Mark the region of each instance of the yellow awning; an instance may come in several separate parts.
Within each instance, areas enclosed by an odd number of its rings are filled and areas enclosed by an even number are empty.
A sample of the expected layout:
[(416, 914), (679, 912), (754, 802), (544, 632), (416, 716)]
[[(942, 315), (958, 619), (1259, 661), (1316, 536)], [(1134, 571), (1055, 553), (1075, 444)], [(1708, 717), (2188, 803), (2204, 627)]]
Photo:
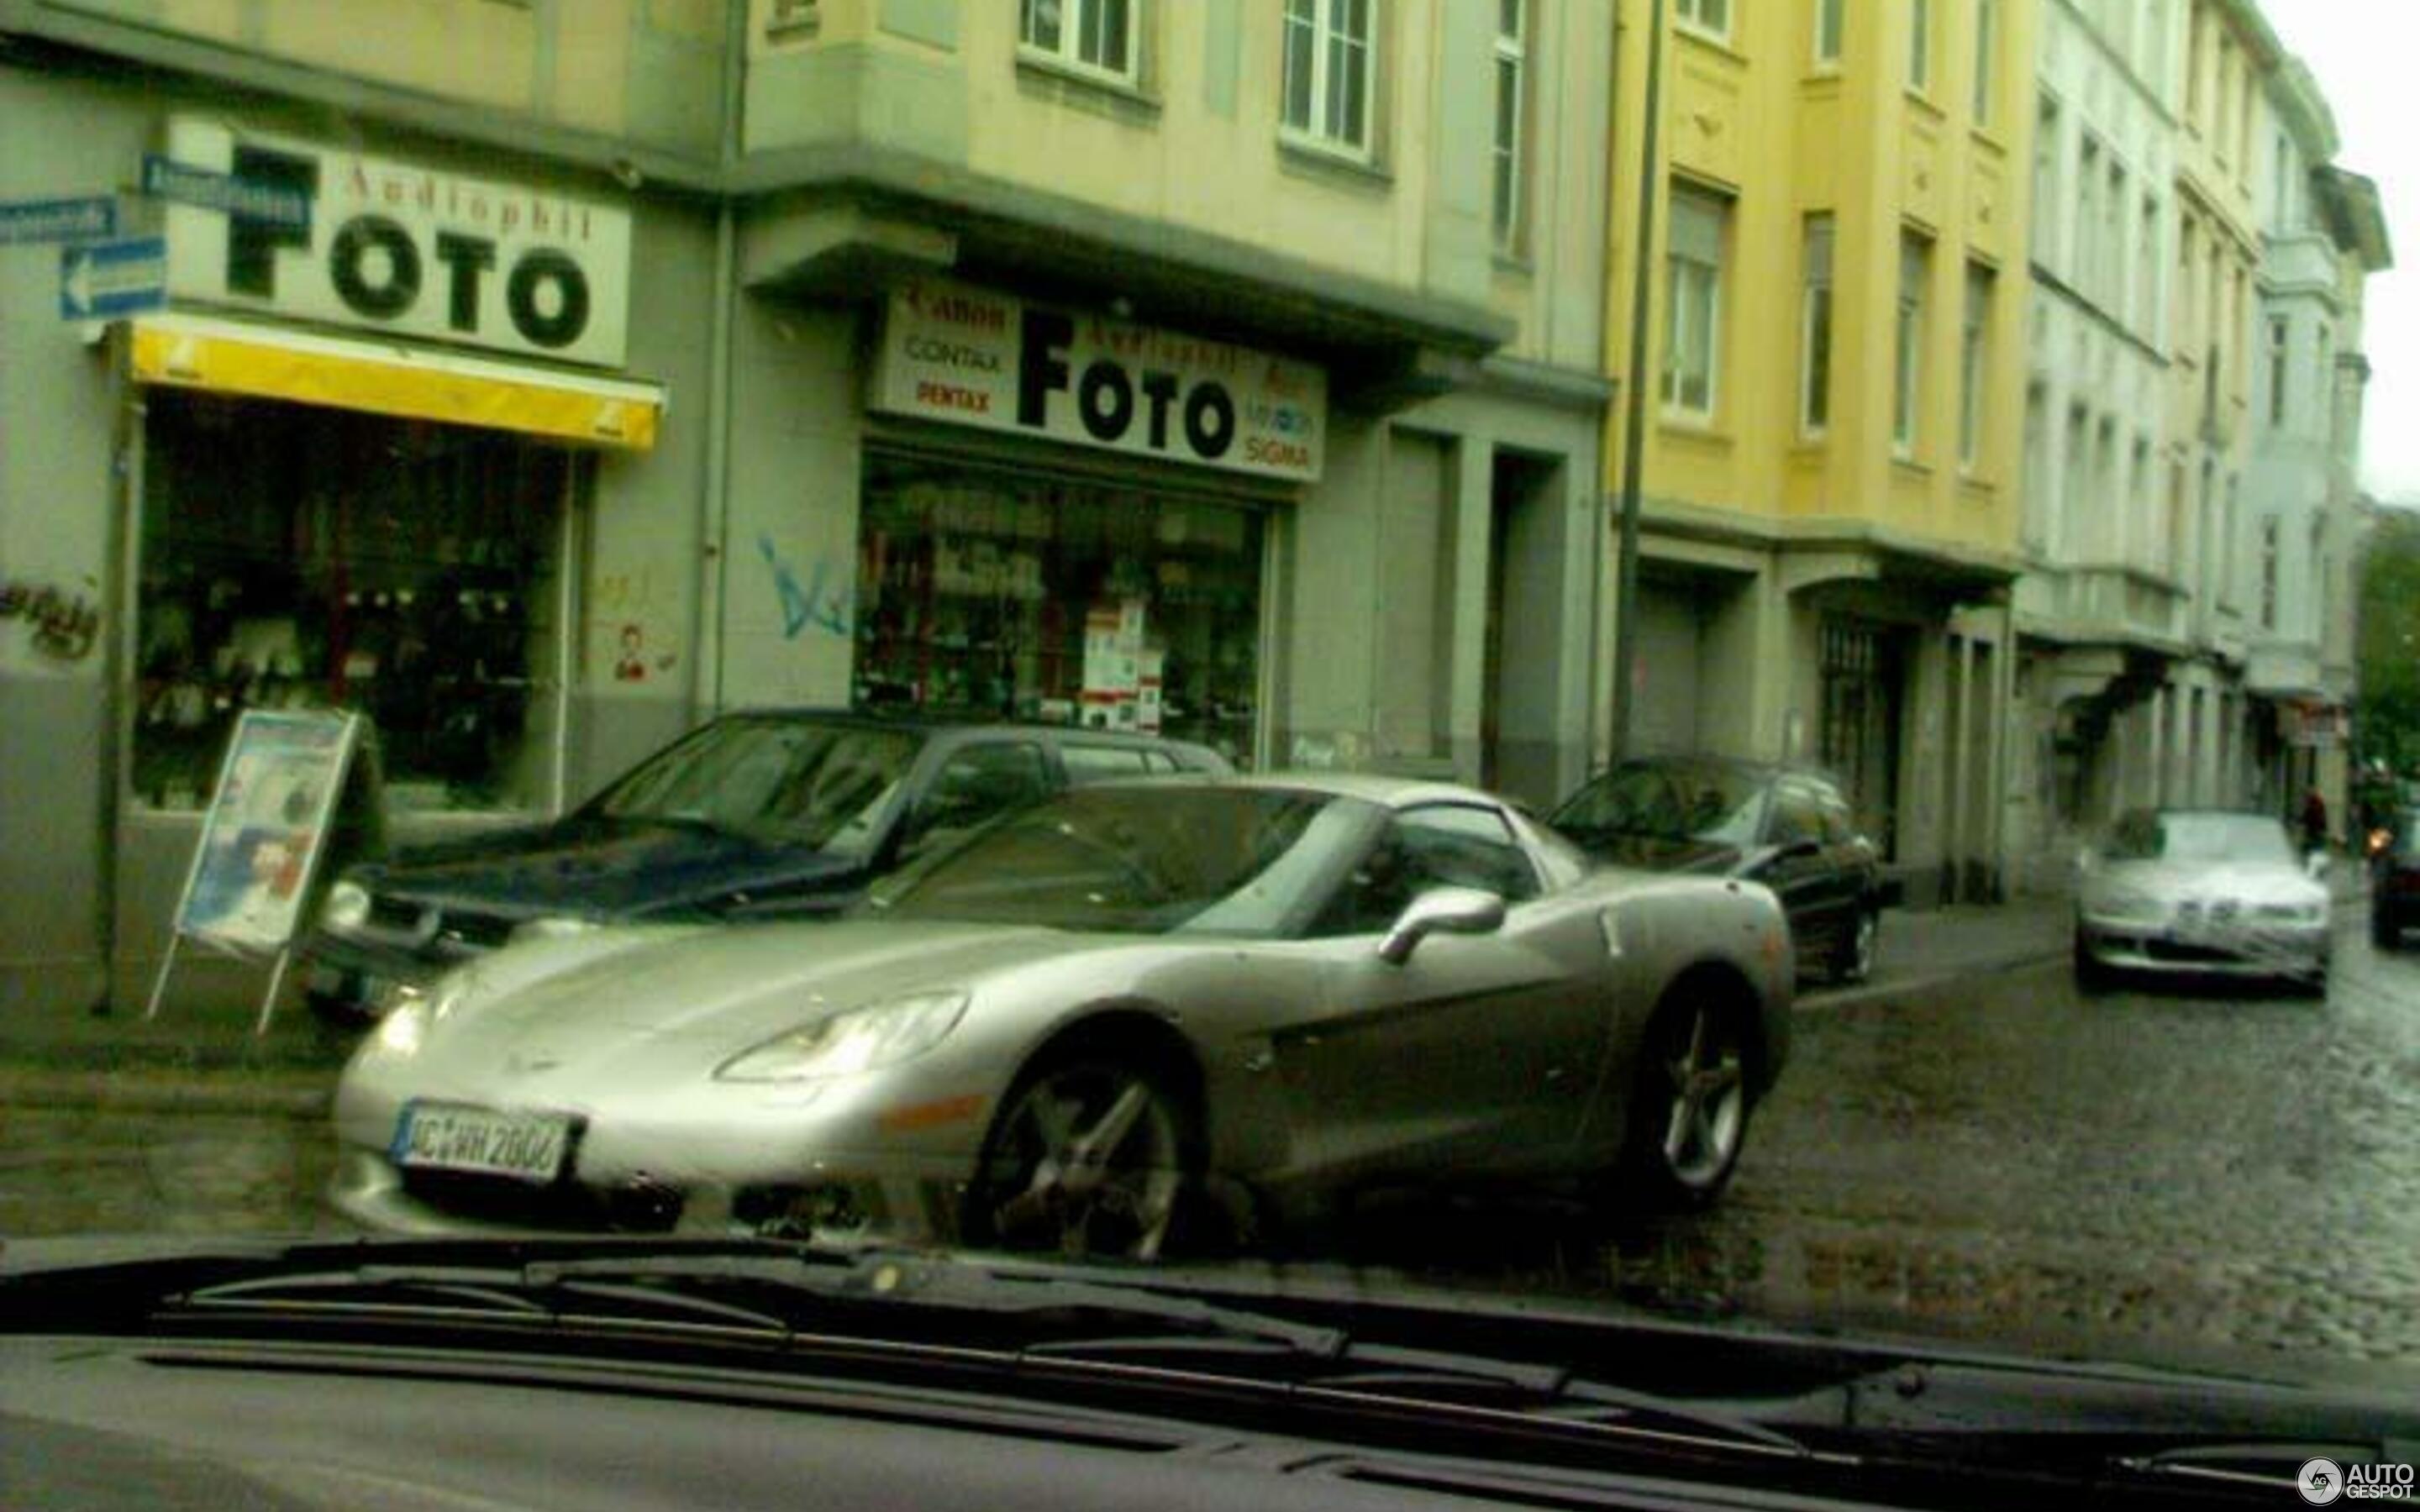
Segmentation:
[(348, 339), (183, 314), (139, 316), (132, 322), (132, 368), (137, 381), (524, 433), (644, 451), (654, 444), (666, 397), (660, 385), (580, 376), (391, 344)]

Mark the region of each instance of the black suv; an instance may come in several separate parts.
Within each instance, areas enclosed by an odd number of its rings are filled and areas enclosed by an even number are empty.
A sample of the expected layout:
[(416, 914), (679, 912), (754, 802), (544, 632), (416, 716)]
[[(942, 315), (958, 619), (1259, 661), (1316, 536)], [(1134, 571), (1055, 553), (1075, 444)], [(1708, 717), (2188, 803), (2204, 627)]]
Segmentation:
[(305, 949), (307, 996), (323, 1011), (377, 1017), (458, 963), (524, 935), (571, 932), (606, 922), (792, 917), (837, 912), (861, 897), (874, 879), (999, 814), (1076, 784), (1124, 778), (1231, 771), (1217, 752), (1184, 742), (1063, 726), (948, 723), (824, 710), (737, 713), (709, 722), (649, 758), (574, 811), (553, 822), (419, 849), (349, 869), (330, 889)]
[(1875, 964), (1884, 896), (1878, 849), (1854, 827), (1849, 804), (1829, 776), (1811, 768), (1704, 757), (1642, 758), (1619, 764), (1570, 795), (1546, 819), (1550, 825), (1601, 862), (1651, 870), (1714, 873), (1761, 882), (1776, 893), (1788, 917), (1800, 969), (1817, 968), (1836, 982), (1863, 980)]

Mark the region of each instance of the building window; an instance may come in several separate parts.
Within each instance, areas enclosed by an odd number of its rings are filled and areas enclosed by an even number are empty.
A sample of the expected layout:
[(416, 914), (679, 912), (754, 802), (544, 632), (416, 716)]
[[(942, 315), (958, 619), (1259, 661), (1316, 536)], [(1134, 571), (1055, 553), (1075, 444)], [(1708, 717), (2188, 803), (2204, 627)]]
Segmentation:
[(1024, 51), (1131, 82), (1136, 72), (1136, 52), (1132, 16), (1134, 0), (1022, 0), (1019, 41)]
[(1909, 0), (1911, 22), (1908, 86), (1920, 94), (1931, 89), (1932, 40), (1931, 23), (1931, 0)]
[(2046, 94), (2039, 99), (2033, 165), (2032, 254), (2038, 263), (2055, 264), (2057, 245), (2058, 203), (2055, 190), (2058, 161), (2060, 111), (2056, 100)]
[[(510, 433), (158, 388), (147, 391), (132, 785), (146, 803), (177, 810), (206, 806), (226, 740), (243, 709), (328, 708), (360, 711), (374, 724), (389, 810), (546, 812), (559, 798), (554, 769), (575, 647), (564, 566), (578, 560), (566, 517), (579, 514), (589, 466), (577, 451)], [(589, 653), (638, 660), (642, 678), (658, 674), (642, 625), (603, 625)], [(611, 660), (592, 677), (626, 676)]]
[(1675, 16), (1683, 25), (1726, 41), (1730, 36), (1730, 0), (1677, 0)]
[(2102, 267), (2096, 270), (2098, 296), (2113, 315), (2119, 311), (2124, 301), (2125, 261), (2124, 247), (2127, 209), (2131, 197), (2125, 171), (2113, 153), (2108, 167), (2107, 193), (2102, 206), (2103, 224), (2101, 241)]
[(2284, 317), (2272, 317), (2268, 324), (2268, 419), (2272, 428), (2285, 424), (2287, 409), (2288, 363), (2290, 331), (2289, 321)]
[(2322, 321), (2316, 329), (2315, 354), (2314, 393), (2320, 404), (2328, 405), (2332, 398), (2332, 376), (2333, 370), (2332, 328)]
[(2273, 631), (2277, 628), (2280, 536), (2280, 521), (2277, 516), (2268, 515), (2262, 520), (2260, 548), (2259, 624), (2264, 630)]
[(1668, 283), (1663, 401), (1668, 409), (1701, 418), (1713, 415), (1717, 393), (1720, 332), (1720, 296), (1728, 204), (1721, 196), (1677, 185), (1671, 194), (1671, 222), (1668, 261)]
[(1284, 31), (1283, 81), (1283, 122), (1290, 135), (1367, 159), (1372, 149), (1371, 115), (1375, 44), (1373, 12), (1381, 0), (1287, 0)]
[(2077, 206), (2074, 242), (2069, 274), (2074, 287), (2088, 297), (2096, 296), (2101, 255), (2102, 221), (2099, 204), (2102, 184), (2101, 147), (2088, 133), (2081, 138), (2078, 150)]
[(1499, 0), (1499, 23), (1495, 43), (1496, 112), (1493, 147), (1494, 162), (1493, 226), (1497, 248), (1514, 252), (1519, 246), (1525, 184), (1523, 171), (1528, 0)]
[(1994, 0), (1976, 0), (1975, 29), (1975, 67), (1972, 106), (1975, 122), (1978, 125), (1989, 125), (1993, 118), (1997, 8)]
[(2158, 323), (2156, 277), (2159, 265), (2161, 224), (2160, 206), (2155, 196), (2146, 195), (2142, 202), (2137, 234), (2134, 307), (2133, 314), (2136, 329), (2148, 332), (2156, 331)]
[(1917, 442), (1920, 404), (1921, 362), (1926, 309), (1925, 290), (1930, 278), (1931, 245), (1928, 239), (1913, 232), (1903, 232), (1895, 335), (1895, 383), (1892, 433), (1895, 452), (1902, 457), (1913, 455)]
[(1841, 57), (1845, 0), (1816, 0), (1813, 48), (1813, 61), (1820, 68), (1836, 68)]
[(1994, 280), (1992, 270), (1979, 264), (1969, 263), (1966, 271), (1961, 352), (1961, 395), (1959, 454), (1962, 468), (1970, 471), (1976, 468), (1982, 455), (1987, 419), (1987, 390), (1989, 378), (1989, 335)]
[(1804, 228), (1800, 412), (1801, 432), (1810, 437), (1823, 434), (1828, 426), (1828, 398), (1833, 312), (1834, 217), (1827, 212), (1807, 216)]
[(2185, 60), (2185, 115), (2188, 127), (2197, 131), (2202, 128), (2200, 118), (2204, 91), (2202, 62), (2205, 16), (2201, 5), (2188, 0), (2190, 6), (2188, 44)]

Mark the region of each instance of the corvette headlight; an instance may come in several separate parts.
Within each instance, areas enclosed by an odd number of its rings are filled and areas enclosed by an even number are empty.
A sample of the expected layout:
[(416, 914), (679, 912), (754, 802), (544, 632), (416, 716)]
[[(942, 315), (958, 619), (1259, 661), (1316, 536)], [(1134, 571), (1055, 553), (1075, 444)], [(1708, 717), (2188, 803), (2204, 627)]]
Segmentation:
[(899, 997), (845, 1011), (774, 1038), (727, 1061), (714, 1072), (718, 1080), (733, 1082), (787, 1082), (846, 1076), (892, 1065), (929, 1050), (956, 1026), (969, 1002), (964, 992), (940, 992)]
[(399, 1004), (381, 1018), (373, 1041), (382, 1052), (397, 1058), (409, 1058), (419, 1053), (428, 1033), (458, 1011), (471, 994), (467, 973), (458, 972), (442, 980), (430, 994), (415, 996)]
[(361, 928), (368, 919), (372, 898), (367, 889), (356, 882), (341, 880), (332, 886), (321, 909), (320, 921), (323, 926), (334, 932), (350, 932)]

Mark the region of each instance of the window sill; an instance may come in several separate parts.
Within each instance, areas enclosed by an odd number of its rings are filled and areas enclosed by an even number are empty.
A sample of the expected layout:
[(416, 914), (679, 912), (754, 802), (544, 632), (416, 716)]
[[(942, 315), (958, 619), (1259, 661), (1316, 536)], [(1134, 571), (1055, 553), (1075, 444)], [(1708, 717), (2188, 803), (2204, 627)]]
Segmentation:
[(1395, 176), (1372, 157), (1342, 146), (1283, 129), (1277, 139), (1281, 164), (1286, 170), (1365, 189), (1392, 190)]
[(1715, 33), (1676, 16), (1671, 23), (1674, 37), (1690, 42), (1745, 66), (1748, 60), (1735, 46), (1728, 33)]
[(1801, 81), (1802, 88), (1824, 92), (1836, 92), (1841, 86), (1843, 76), (1839, 64), (1819, 62), (1809, 66)]
[(1904, 97), (1907, 104), (1915, 109), (1918, 114), (1937, 125), (1947, 120), (1946, 110), (1931, 95), (1928, 89), (1910, 85), (1904, 91)]
[(1492, 255), (1493, 266), (1497, 272), (1525, 278), (1533, 278), (1536, 272), (1536, 264), (1527, 254), (1506, 250), (1499, 247)]
[(1733, 446), (1734, 439), (1728, 431), (1719, 427), (1714, 417), (1681, 410), (1667, 409), (1658, 416), (1658, 432), (1667, 439), (1704, 447), (1728, 449)]
[(1928, 481), (1933, 476), (1934, 469), (1910, 452), (1893, 451), (1892, 465), (1894, 471)]
[(1156, 121), (1162, 108), (1162, 99), (1129, 78), (1071, 63), (1047, 54), (1021, 50), (1015, 58), (1019, 83), (1053, 96), (1060, 103), (1104, 110), (1122, 118), (1136, 116)]
[(1990, 149), (2005, 158), (2008, 152), (2007, 143), (1995, 123), (1979, 123), (1969, 126), (1970, 138), (1974, 144)]

